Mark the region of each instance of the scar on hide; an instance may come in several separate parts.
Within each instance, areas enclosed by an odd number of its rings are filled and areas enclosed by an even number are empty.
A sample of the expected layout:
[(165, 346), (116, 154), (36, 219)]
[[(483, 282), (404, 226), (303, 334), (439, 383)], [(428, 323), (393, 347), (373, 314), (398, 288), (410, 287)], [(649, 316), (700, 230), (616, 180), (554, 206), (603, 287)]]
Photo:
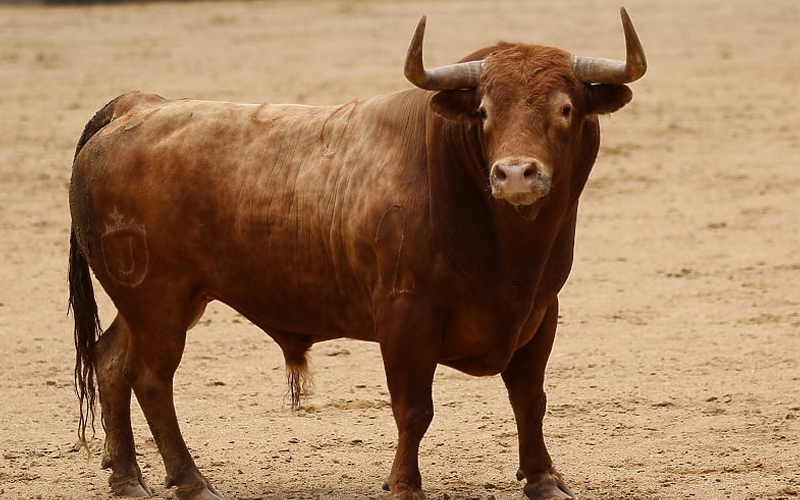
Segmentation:
[(353, 101), (342, 105), (333, 110), (324, 120), (320, 129), (318, 140), (320, 144), (320, 151), (323, 158), (329, 159), (334, 157), (337, 152), (336, 144), (341, 141), (341, 137), (343, 133), (348, 127), (353, 113), (358, 105), (357, 101)]
[(146, 240), (146, 231), (144, 226), (131, 219), (128, 222), (116, 208), (110, 215), (111, 222), (106, 224), (106, 228), (101, 237), (101, 247), (103, 259), (108, 276), (121, 285), (129, 287), (136, 287), (144, 281), (148, 270), (149, 256)]
[(375, 242), (378, 243), (381, 238), (380, 234), (385, 222), (394, 213), (399, 213), (400, 216), (399, 221), (400, 225), (399, 230), (399, 239), (397, 251), (397, 255), (392, 280), (392, 286), (388, 296), (393, 298), (399, 295), (406, 294), (414, 294), (414, 282), (412, 277), (409, 288), (399, 288), (398, 284), (400, 272), (400, 265), (402, 256), (405, 234), (406, 216), (400, 203), (395, 201), (389, 207), (382, 215), (379, 221), (376, 231)]
[(120, 130), (121, 133), (124, 133), (134, 129), (140, 126), (154, 114), (158, 109), (153, 109), (148, 111), (143, 114), (139, 114), (137, 121), (130, 122), (124, 125)]

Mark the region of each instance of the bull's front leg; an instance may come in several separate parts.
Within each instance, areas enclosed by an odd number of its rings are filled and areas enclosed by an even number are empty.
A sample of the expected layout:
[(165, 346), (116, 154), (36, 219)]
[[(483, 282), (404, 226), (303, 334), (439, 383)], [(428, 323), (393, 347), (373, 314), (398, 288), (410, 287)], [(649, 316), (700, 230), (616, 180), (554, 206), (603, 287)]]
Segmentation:
[(554, 498), (577, 498), (576, 494), (565, 484), (553, 464), (544, 440), (542, 426), (546, 408), (546, 395), (544, 389), (544, 380), (545, 368), (553, 346), (558, 316), (558, 303), (557, 298), (548, 309), (542, 323), (531, 341), (515, 353), (509, 365), (502, 375), (514, 413), (518, 431), (520, 468), (517, 473), (517, 480), (527, 479), (523, 492), (530, 500), (542, 500)]
[(380, 333), (380, 343), (398, 436), (397, 448), (387, 486), (391, 493), (388, 498), (395, 500), (424, 500), (418, 461), (419, 445), (433, 418), (432, 384), (436, 366), (436, 348), (440, 344), (429, 335), (432, 331), (430, 324), (426, 324), (426, 319), (430, 319), (429, 311), (421, 311), (410, 303), (408, 298), (400, 296), (392, 306), (392, 314), (379, 323)]

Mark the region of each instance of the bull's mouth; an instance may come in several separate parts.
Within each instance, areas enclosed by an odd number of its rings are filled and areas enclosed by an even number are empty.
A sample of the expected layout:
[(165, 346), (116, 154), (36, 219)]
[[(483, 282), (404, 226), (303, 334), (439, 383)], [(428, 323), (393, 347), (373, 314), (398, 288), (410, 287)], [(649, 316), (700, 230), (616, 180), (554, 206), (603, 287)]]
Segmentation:
[(496, 199), (504, 201), (516, 207), (522, 207), (534, 205), (548, 195), (550, 191), (550, 185), (549, 178), (541, 178), (529, 184), (524, 190), (510, 190), (506, 189), (493, 180), (491, 187), (492, 196)]
[(512, 206), (521, 208), (535, 204), (545, 196), (541, 193), (527, 192), (520, 192), (507, 194), (503, 193), (493, 193), (493, 196), (497, 199), (502, 200), (512, 205)]

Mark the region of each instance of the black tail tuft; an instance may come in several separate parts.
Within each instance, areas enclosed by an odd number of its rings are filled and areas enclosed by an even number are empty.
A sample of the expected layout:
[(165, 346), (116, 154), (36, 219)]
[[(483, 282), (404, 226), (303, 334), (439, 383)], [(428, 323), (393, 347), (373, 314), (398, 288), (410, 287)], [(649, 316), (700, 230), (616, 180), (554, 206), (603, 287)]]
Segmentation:
[(288, 386), (288, 396), (290, 397), (291, 407), (293, 411), (299, 410), (304, 399), (308, 396), (311, 391), (312, 379), (308, 370), (307, 362), (302, 364), (286, 365), (287, 380)]

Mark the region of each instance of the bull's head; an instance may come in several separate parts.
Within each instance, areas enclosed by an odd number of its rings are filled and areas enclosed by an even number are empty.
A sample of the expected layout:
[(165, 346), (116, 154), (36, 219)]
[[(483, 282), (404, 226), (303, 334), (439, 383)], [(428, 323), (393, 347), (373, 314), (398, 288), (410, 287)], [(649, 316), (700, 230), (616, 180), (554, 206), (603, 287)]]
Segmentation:
[(493, 197), (508, 202), (522, 212), (542, 201), (558, 183), (571, 183), (569, 168), (576, 160), (577, 152), (588, 148), (593, 162), (599, 140), (596, 115), (615, 111), (629, 102), (633, 95), (625, 84), (641, 78), (646, 70), (645, 55), (629, 16), (623, 7), (621, 13), (627, 52), (625, 61), (571, 55), (558, 49), (539, 46), (502, 44), (478, 52), (461, 63), (430, 69), (425, 68), (422, 61), (422, 44), (426, 18), (421, 19), (409, 48), (405, 65), (405, 74), (409, 81), (421, 89), (439, 91), (432, 99), (431, 106), (436, 113), (448, 119), (471, 120), (481, 124), (484, 160), (488, 170), (488, 181)]

